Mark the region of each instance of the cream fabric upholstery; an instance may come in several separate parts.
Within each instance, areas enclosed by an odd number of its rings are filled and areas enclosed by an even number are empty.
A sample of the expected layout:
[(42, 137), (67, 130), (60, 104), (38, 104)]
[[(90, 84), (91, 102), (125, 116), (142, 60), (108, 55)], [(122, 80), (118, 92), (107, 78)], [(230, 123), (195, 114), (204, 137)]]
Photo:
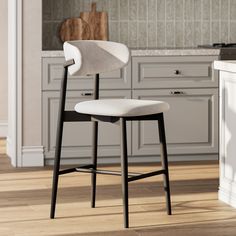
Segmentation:
[[(79, 40), (75, 41), (70, 41), (63, 43), (65, 58), (67, 61), (73, 59), (75, 64), (68, 67), (69, 73), (72, 75), (86, 75), (91, 74), (93, 75), (122, 68), (127, 65), (130, 59), (130, 53), (128, 48), (123, 44), (108, 41), (88, 40)], [(75, 110), (80, 113), (86, 114), (108, 116), (126, 117), (135, 116), (141, 116), (160, 113), (167, 111), (169, 107), (168, 103), (158, 101), (127, 99), (100, 99), (90, 101), (80, 102), (75, 106)]]
[(63, 46), (64, 50), (65, 59), (68, 60), (74, 59), (75, 64), (68, 67), (70, 75), (86, 75), (90, 74), (92, 75), (104, 72), (111, 71), (121, 68), (127, 65), (129, 61), (130, 57), (130, 53), (128, 48), (123, 44), (118, 43), (114, 42), (94, 40), (79, 40), (75, 41), (71, 41), (65, 42)]
[(75, 110), (80, 113), (93, 115), (112, 116), (122, 117), (139, 116), (155, 114), (160, 113), (167, 111), (169, 107), (168, 103), (160, 101), (145, 100), (127, 99), (100, 99), (98, 100), (94, 100), (86, 101), (78, 103), (75, 107)]

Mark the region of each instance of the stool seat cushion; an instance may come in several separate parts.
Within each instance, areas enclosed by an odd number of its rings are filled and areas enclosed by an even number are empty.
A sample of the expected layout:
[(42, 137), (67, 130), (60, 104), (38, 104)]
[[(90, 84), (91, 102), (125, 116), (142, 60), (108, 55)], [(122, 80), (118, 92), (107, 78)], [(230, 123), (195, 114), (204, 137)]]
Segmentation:
[(164, 112), (168, 110), (169, 108), (169, 104), (165, 102), (159, 101), (146, 100), (128, 99), (101, 99), (97, 100), (94, 100), (86, 101), (78, 103), (75, 107), (75, 111), (79, 113), (94, 115), (109, 116), (124, 117), (141, 116), (155, 114)]

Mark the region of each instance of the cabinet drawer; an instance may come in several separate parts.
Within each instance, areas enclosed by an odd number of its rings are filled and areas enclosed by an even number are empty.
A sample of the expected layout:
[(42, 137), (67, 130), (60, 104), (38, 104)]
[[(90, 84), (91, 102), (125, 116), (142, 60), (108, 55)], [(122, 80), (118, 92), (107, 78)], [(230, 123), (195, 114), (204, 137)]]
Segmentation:
[[(92, 133), (92, 122), (68, 122), (64, 124), (63, 138), (62, 151), (62, 158), (76, 158), (91, 157)], [(43, 92), (43, 143), (45, 150), (45, 158), (48, 159), (54, 158), (56, 135), (56, 131), (57, 119), (59, 103), (59, 92), (50, 91), (48, 92)], [(120, 133), (119, 126), (114, 124), (109, 123), (99, 122), (98, 153), (99, 156), (107, 157), (116, 156), (120, 156)], [(67, 93), (66, 110), (74, 110), (75, 104), (81, 101), (92, 99), (81, 95), (85, 92), (77, 91), (71, 91)], [(131, 91), (122, 91), (115, 91), (111, 92), (107, 91), (100, 91), (100, 98), (131, 98)], [(128, 124), (127, 128), (128, 136), (128, 146), (131, 147), (131, 124)], [(129, 147), (128, 154), (132, 153)]]
[(132, 57), (132, 64), (133, 88), (169, 88), (173, 87), (177, 88), (198, 87), (218, 87), (218, 73), (212, 69), (212, 62), (218, 58), (217, 56), (184, 56), (180, 57), (168, 56), (164, 56), (160, 57)]
[[(61, 78), (63, 77), (64, 71), (63, 65), (65, 61), (62, 57), (56, 58), (42, 58), (42, 69), (43, 77), (42, 75), (43, 80), (42, 82), (44, 91), (51, 90), (59, 90), (61, 85)], [(131, 64), (126, 67), (126, 68), (109, 72), (103, 73), (100, 74), (100, 89), (131, 89)], [(93, 76), (69, 76), (68, 83), (68, 90), (93, 89)]]
[[(133, 92), (133, 97), (137, 99), (144, 99), (165, 101), (170, 104), (170, 110), (164, 113), (165, 120), (166, 136), (168, 147), (168, 154), (197, 154), (218, 153), (218, 89), (184, 89), (177, 91), (163, 89), (161, 90), (137, 90)], [(158, 125), (156, 121), (146, 121), (136, 122), (132, 122), (133, 127), (132, 132), (133, 155), (152, 155), (154, 154), (159, 155), (159, 148)]]

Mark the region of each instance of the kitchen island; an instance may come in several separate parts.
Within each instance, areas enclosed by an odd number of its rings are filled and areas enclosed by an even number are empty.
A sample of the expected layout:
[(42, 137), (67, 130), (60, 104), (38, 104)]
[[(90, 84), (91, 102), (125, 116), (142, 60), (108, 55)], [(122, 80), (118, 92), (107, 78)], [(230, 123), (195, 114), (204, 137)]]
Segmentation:
[(220, 158), (220, 174), (219, 195), (219, 199), (228, 204), (236, 208), (236, 91), (236, 61), (214, 61), (214, 68), (219, 70), (220, 81), (219, 90), (219, 101), (220, 107), (219, 112), (220, 128), (219, 130), (220, 134), (219, 138), (220, 144), (219, 156)]

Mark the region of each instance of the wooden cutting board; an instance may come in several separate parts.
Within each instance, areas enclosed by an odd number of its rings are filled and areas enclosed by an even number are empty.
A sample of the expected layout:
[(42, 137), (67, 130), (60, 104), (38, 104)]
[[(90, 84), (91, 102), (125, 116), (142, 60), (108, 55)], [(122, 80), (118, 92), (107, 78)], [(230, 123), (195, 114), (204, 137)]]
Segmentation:
[(91, 32), (88, 23), (86, 23), (83, 19), (79, 18), (68, 18), (70, 19), (66, 19), (61, 25), (59, 32), (59, 36), (62, 41), (63, 42), (73, 40), (86, 40), (90, 39)]
[(91, 12), (81, 12), (80, 14), (80, 18), (86, 22), (87, 22), (90, 28), (90, 40), (108, 40), (108, 16), (107, 12), (97, 12), (96, 9), (96, 3), (92, 3), (92, 8)]

